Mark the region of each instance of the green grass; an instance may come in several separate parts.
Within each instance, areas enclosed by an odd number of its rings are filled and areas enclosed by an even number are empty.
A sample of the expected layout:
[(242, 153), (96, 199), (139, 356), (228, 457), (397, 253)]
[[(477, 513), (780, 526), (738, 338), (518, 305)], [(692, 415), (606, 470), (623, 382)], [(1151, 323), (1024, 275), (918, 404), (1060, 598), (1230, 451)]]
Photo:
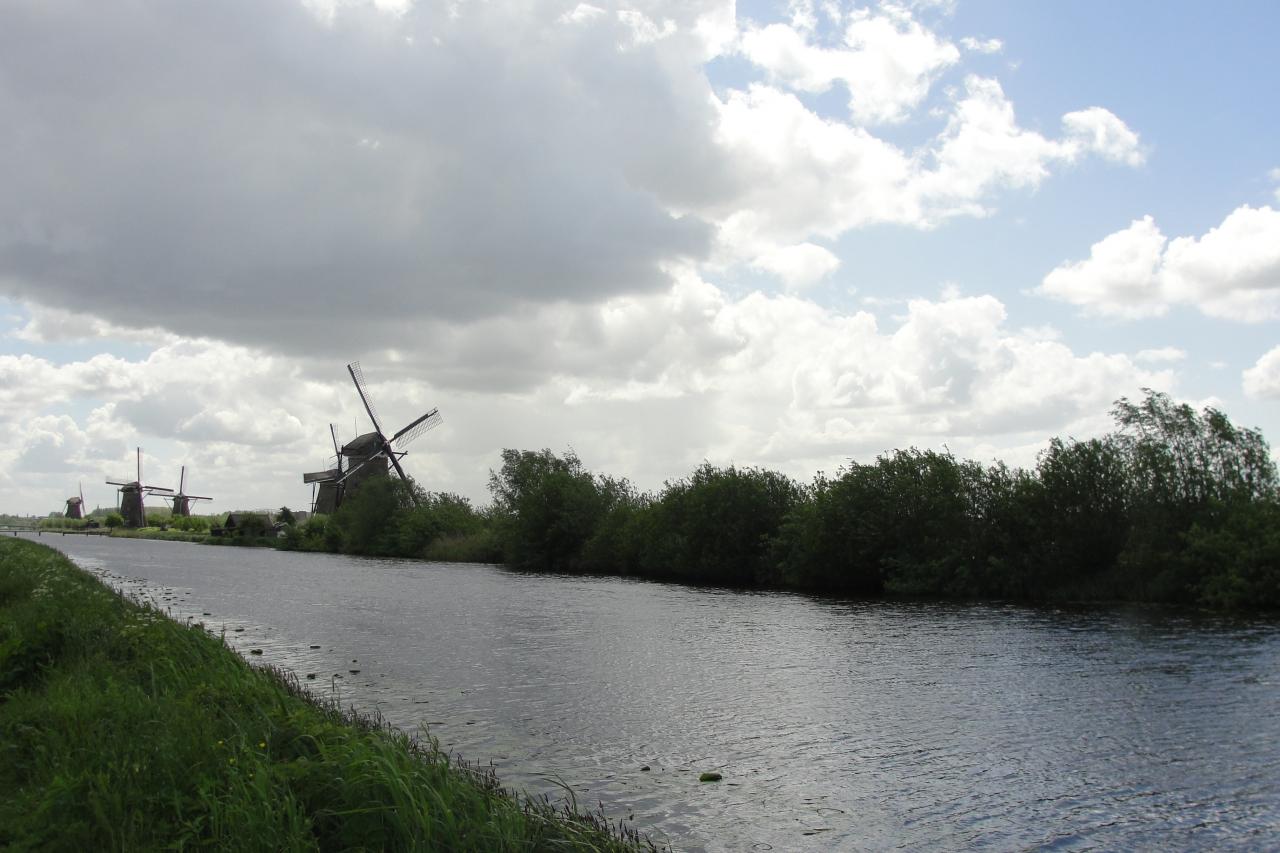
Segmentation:
[(121, 597), (44, 545), (15, 539), (0, 541), (0, 848), (11, 850), (151, 850), (155, 849), (292, 850), (623, 851), (652, 846), (620, 834), (599, 817), (504, 792), (494, 775), (451, 760), (433, 741), (423, 742), (377, 722), (315, 701), (286, 674), (253, 668), (216, 638)]

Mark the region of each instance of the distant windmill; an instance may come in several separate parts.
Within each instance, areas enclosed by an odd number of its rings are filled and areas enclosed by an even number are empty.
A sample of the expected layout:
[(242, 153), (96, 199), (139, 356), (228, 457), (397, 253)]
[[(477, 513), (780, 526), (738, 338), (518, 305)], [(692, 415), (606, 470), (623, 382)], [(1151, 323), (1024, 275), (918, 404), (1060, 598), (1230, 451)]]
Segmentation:
[(110, 485), (118, 486), (119, 510), (124, 519), (124, 527), (135, 528), (143, 527), (146, 523), (144, 503), (144, 496), (156, 493), (172, 493), (173, 489), (142, 485), (141, 449), (137, 447), (137, 479), (131, 482), (123, 481), (105, 481)]
[(211, 501), (212, 497), (188, 495), (184, 493), (185, 473), (185, 466), (181, 466), (180, 481), (178, 492), (172, 496), (173, 505), (172, 514), (174, 517), (183, 516), (191, 516), (191, 503), (201, 500)]
[(79, 483), (79, 495), (68, 498), (66, 502), (66, 509), (63, 517), (70, 519), (80, 519), (84, 518), (84, 503), (82, 483)]
[(326, 512), (321, 508), (332, 495), (334, 510), (346, 495), (354, 493), (364, 481), (374, 476), (387, 476), (389, 463), (403, 480), (408, 480), (399, 461), (406, 455), (404, 448), (418, 437), (441, 423), (443, 418), (436, 407), (412, 421), (390, 437), (386, 436), (369, 395), (359, 362), (352, 362), (346, 367), (375, 430), (361, 435), (339, 448), (334, 434), (335, 451), (338, 457), (337, 468), (303, 475), (304, 483), (318, 484), (320, 492), (316, 499), (315, 512)]

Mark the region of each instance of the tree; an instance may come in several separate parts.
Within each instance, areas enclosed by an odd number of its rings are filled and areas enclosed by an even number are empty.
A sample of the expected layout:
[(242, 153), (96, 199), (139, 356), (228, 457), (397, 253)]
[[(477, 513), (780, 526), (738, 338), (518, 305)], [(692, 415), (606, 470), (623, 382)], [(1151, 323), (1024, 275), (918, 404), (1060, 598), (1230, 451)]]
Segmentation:
[(472, 507), (468, 499), (459, 495), (447, 493), (428, 493), (420, 497), (418, 505), (399, 513), (396, 522), (397, 553), (402, 556), (419, 557), (434, 543), (444, 537), (459, 537), (474, 534), (483, 526), (483, 519)]
[(645, 514), (641, 561), (643, 573), (656, 576), (673, 576), (697, 582), (747, 586), (775, 582), (770, 558), (773, 541), (788, 514), (800, 500), (803, 492), (797, 483), (780, 473), (758, 468), (717, 467), (705, 461), (690, 477), (667, 485)]
[(112, 529), (120, 527), (124, 524), (123, 516), (117, 512), (109, 512), (103, 522), (105, 526)]
[(502, 468), (490, 474), (489, 490), (493, 497), (498, 537), (508, 563), (520, 568), (548, 571), (581, 571), (581, 551), (618, 497), (619, 491), (608, 478), (597, 478), (587, 471), (573, 450), (557, 457), (548, 448), (538, 452), (507, 449), (502, 452)]
[(413, 508), (416, 485), (410, 481), (388, 476), (369, 478), (361, 483), (359, 490), (345, 498), (341, 506), (331, 517), (326, 535), (337, 535), (344, 553), (378, 556), (399, 556), (399, 517)]

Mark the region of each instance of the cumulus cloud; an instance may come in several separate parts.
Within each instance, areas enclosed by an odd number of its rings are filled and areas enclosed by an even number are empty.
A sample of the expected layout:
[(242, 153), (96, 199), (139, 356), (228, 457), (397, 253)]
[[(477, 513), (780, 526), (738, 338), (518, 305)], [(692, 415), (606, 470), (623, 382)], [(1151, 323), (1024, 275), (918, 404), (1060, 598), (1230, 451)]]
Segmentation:
[(1162, 315), (1167, 312), (1169, 306), (1162, 296), (1159, 275), (1167, 240), (1150, 217), (1135, 221), (1127, 228), (1109, 235), (1091, 247), (1089, 259), (1060, 266), (1046, 276), (1038, 291), (1044, 295), (1080, 306), (1093, 313), (1130, 318)]
[[(1138, 139), (1120, 119), (1097, 107), (1066, 115), (1057, 140), (1019, 127), (997, 81), (972, 78), (944, 111), (951, 117), (939, 135), (905, 147), (875, 136), (866, 125), (899, 120), (922, 106), (939, 74), (959, 64), (959, 49), (897, 5), (847, 12), (824, 8), (819, 15), (840, 37), (832, 48), (797, 15), (790, 25), (739, 28), (732, 2), (453, 4), (229, 0), (112, 7), (80, 0), (10, 3), (0, 33), (0, 115), (13, 130), (0, 153), (0, 288), (17, 298), (93, 315), (117, 327), (152, 328), (302, 353), (324, 352), (338, 327), (348, 349), (410, 345), (415, 321), (476, 318), (563, 302), (590, 305), (617, 295), (665, 292), (675, 268), (709, 261), (775, 272), (786, 286), (800, 287), (832, 264), (813, 243), (874, 222), (929, 228), (951, 216), (983, 214), (998, 191), (1038, 185), (1053, 168), (1089, 155), (1136, 163)], [(739, 47), (766, 78), (718, 93), (708, 80), (706, 62)], [(796, 95), (839, 84), (851, 88), (850, 120), (824, 120)]]
[(772, 273), (782, 280), (788, 289), (800, 289), (820, 281), (839, 267), (840, 260), (829, 250), (811, 243), (803, 243), (795, 245), (780, 247), (762, 252), (753, 259), (751, 266)]
[(830, 48), (814, 44), (807, 29), (782, 23), (750, 28), (741, 37), (741, 51), (749, 60), (769, 73), (772, 79), (796, 91), (823, 92), (839, 81), (848, 88), (850, 116), (860, 124), (901, 122), (923, 100), (939, 73), (959, 60), (959, 49), (922, 26), (905, 10), (888, 4), (875, 11), (860, 9), (852, 11), (844, 26), (840, 47)]
[(1280, 399), (1280, 346), (1276, 346), (1260, 357), (1253, 367), (1246, 369), (1243, 373), (1243, 389), (1246, 395), (1252, 398), (1273, 400)]
[[(957, 452), (1019, 453), (1054, 434), (1087, 432), (1116, 397), (1149, 387), (1169, 388), (1175, 377), (1121, 354), (1077, 353), (1048, 331), (1012, 327), (1003, 304), (990, 295), (913, 301), (886, 327), (872, 313), (836, 311), (795, 295), (752, 293), (736, 299), (685, 270), (663, 294), (617, 296), (595, 306), (564, 304), (539, 307), (518, 323), (499, 317), (440, 326), (448, 346), (407, 360), (394, 351), (375, 354), (363, 364), (384, 421), (392, 428), (439, 404), (446, 423), (414, 446), (405, 466), (429, 488), (458, 491), (484, 502), (487, 473), (503, 447), (574, 447), (593, 468), (632, 477), (645, 489), (685, 474), (702, 460), (768, 465), (802, 478), (900, 446), (949, 446)], [(181, 340), (134, 360), (99, 357), (59, 364), (28, 356), (0, 358), (4, 404), (0, 409), (0, 494), (7, 501), (27, 500), (40, 468), (46, 503), (60, 508), (59, 480), (85, 479), (90, 503), (101, 502), (99, 481), (131, 471), (133, 446), (146, 448), (149, 472), (170, 480), (185, 463), (201, 492), (219, 498), (216, 508), (305, 504), (309, 496), (299, 474), (325, 465), (331, 421), (345, 440), (368, 425), (341, 364), (327, 361), (307, 375), (295, 363), (253, 349), (216, 342)], [(511, 366), (523, 362), (530, 366), (513, 381)], [(505, 349), (484, 359), (496, 339)]]
[(963, 92), (956, 95), (946, 127), (923, 148), (910, 153), (875, 136), (865, 128), (822, 118), (807, 108), (796, 95), (760, 83), (730, 94), (719, 107), (718, 142), (745, 177), (741, 191), (723, 204), (701, 210), (706, 218), (719, 222), (720, 257), (753, 259), (781, 243), (801, 242), (814, 234), (828, 239), (867, 225), (889, 223), (929, 229), (952, 217), (986, 215), (990, 198), (1001, 189), (1037, 187), (1048, 178), (1054, 166), (1073, 163), (1090, 153), (1122, 159), (1123, 133), (1085, 132), (1085, 128), (1124, 128), (1123, 123), (1104, 110), (1088, 110), (1089, 119), (1064, 119), (1065, 133), (1057, 140), (1018, 126), (1012, 105), (995, 79), (969, 76)]
[[(468, 6), (453, 17), (446, 8), (420, 3), (394, 17), (352, 4), (336, 4), (326, 22), (290, 0), (170, 3), (121, 9), (70, 1), (10, 5), (0, 32), (0, 114), (15, 132), (0, 159), (7, 191), (0, 200), (0, 281), (16, 296), (94, 312), (115, 322), (309, 349), (339, 317), (350, 337), (377, 340), (388, 314), (475, 316), (518, 301), (596, 300), (612, 293), (663, 290), (669, 282), (663, 263), (705, 254), (712, 230), (695, 217), (674, 215), (655, 197), (664, 180), (688, 193), (717, 179), (711, 144), (696, 132), (715, 116), (695, 68), (663, 65), (659, 52), (694, 48), (647, 43), (619, 52), (618, 43), (634, 40), (636, 22), (611, 17), (589, 27), (547, 22), (544, 9)], [(678, 21), (691, 32), (701, 11), (690, 3)], [(631, 102), (607, 109), (619, 93)]]
[(922, 218), (928, 223), (959, 214), (982, 215), (984, 199), (997, 187), (1035, 188), (1049, 176), (1051, 166), (1073, 163), (1087, 155), (1094, 154), (1130, 164), (1141, 162), (1137, 135), (1112, 113), (1098, 106), (1063, 116), (1063, 135), (1056, 140), (1018, 126), (1012, 105), (997, 80), (970, 75), (942, 134), (926, 153), (932, 167), (920, 169), (912, 177), (910, 188), (919, 199)]
[(1220, 224), (1199, 237), (1190, 236), (1167, 240), (1149, 215), (1093, 244), (1089, 259), (1060, 266), (1047, 275), (1038, 290), (1043, 295), (1079, 306), (1089, 313), (1127, 318), (1163, 315), (1174, 305), (1189, 305), (1210, 316), (1245, 322), (1260, 322), (1280, 317), (1280, 212), (1267, 207), (1253, 208), (1245, 205), (1230, 213)]

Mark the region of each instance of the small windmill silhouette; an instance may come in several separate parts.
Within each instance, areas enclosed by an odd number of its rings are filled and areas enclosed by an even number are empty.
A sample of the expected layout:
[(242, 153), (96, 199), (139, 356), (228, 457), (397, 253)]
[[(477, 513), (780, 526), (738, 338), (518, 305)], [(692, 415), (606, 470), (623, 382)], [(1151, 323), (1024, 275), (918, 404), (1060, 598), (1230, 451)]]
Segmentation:
[(185, 475), (185, 465), (181, 467), (179, 490), (170, 499), (173, 503), (172, 515), (175, 517), (191, 515), (191, 503), (202, 500), (211, 501), (212, 497), (189, 495), (184, 493)]
[(71, 519), (80, 519), (84, 518), (84, 503), (82, 483), (79, 483), (79, 495), (68, 498), (66, 502), (66, 507), (64, 517)]
[(170, 488), (147, 486), (142, 483), (142, 474), (141, 451), (140, 446), (137, 450), (137, 479), (133, 481), (105, 481), (110, 485), (118, 485), (118, 506), (126, 527), (135, 528), (143, 527), (146, 523), (144, 503), (144, 496), (158, 493), (171, 495), (174, 491)]

